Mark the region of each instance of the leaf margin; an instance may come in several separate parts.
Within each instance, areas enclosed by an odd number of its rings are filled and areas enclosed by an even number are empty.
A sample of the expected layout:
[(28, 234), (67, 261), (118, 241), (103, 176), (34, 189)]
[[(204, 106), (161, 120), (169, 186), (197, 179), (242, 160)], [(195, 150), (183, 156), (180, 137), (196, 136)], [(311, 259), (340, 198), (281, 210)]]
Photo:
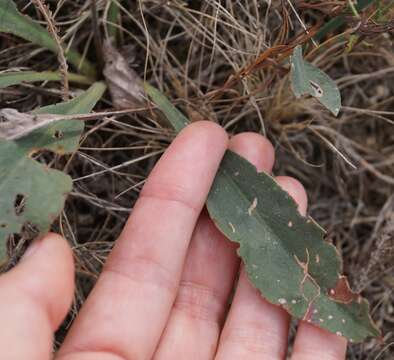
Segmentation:
[[(167, 97), (158, 90), (150, 85), (146, 84), (145, 89), (148, 96), (166, 116), (173, 128), (178, 132), (191, 122), (169, 101)], [(366, 309), (368, 323), (370, 332), (361, 339), (354, 339), (350, 338), (350, 341), (355, 342), (362, 341), (367, 335), (376, 336), (380, 336), (380, 332), (370, 315), (370, 306), (367, 300), (359, 297), (360, 304)], [(331, 245), (334, 249), (337, 255), (339, 261), (338, 270), (342, 273), (342, 259), (339, 255), (338, 251), (335, 246)], [(211, 190), (209, 197), (208, 195), (207, 204), (208, 210), (213, 220), (212, 212), (209, 205), (211, 192), (216, 190)], [(237, 241), (232, 238), (231, 234), (225, 233), (219, 226), (218, 229), (224, 233), (231, 241)], [(311, 221), (323, 232), (325, 231), (316, 223), (311, 219), (305, 221)], [(240, 156), (228, 150), (225, 155), (231, 153), (239, 157)], [(268, 174), (264, 174), (274, 182), (276, 181)], [(240, 157), (242, 159), (253, 167), (256, 168), (246, 160)], [(333, 332), (333, 330), (326, 327), (327, 330)], [(337, 335), (342, 335), (342, 333), (337, 331)], [(322, 328), (321, 324), (314, 324)], [(252, 275), (248, 272), (247, 272), (249, 277)], [(299, 214), (301, 218), (306, 218)], [(261, 290), (259, 290), (262, 294), (263, 297), (264, 295)], [(343, 276), (338, 274), (339, 278)], [(217, 226), (217, 221), (214, 221)], [(282, 188), (281, 191), (285, 192)]]

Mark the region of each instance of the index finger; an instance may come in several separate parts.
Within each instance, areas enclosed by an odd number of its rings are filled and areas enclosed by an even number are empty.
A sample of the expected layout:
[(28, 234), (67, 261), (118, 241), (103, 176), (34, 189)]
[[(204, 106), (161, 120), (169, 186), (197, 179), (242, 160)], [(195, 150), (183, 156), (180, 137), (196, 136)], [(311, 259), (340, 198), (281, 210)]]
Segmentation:
[(200, 213), (223, 155), (227, 147), (228, 139), (224, 130), (212, 122), (197, 122), (184, 129), (173, 142), (157, 164), (149, 177), (129, 219), (96, 285), (81, 311), (66, 340), (60, 353), (60, 359), (76, 359), (83, 352), (86, 359), (97, 359), (99, 355), (116, 355), (122, 358), (150, 358), (158, 342), (166, 322), (174, 300), (190, 239)]

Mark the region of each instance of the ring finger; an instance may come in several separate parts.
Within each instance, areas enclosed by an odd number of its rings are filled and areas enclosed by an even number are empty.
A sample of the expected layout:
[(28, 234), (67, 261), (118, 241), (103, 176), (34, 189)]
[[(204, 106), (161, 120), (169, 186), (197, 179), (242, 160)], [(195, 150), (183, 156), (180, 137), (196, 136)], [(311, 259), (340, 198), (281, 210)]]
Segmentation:
[[(222, 333), (216, 358), (217, 360), (238, 359), (250, 360), (257, 359), (284, 359), (287, 351), (287, 343), (289, 323), (290, 318), (286, 311), (279, 307), (269, 303), (262, 298), (258, 290), (253, 287), (246, 275), (244, 270), (242, 269), (240, 278), (232, 305)], [(307, 199), (306, 194), (302, 185), (294, 179), (287, 177), (277, 177), (277, 181), (281, 187), (291, 195), (297, 203), (302, 214), (306, 213)]]

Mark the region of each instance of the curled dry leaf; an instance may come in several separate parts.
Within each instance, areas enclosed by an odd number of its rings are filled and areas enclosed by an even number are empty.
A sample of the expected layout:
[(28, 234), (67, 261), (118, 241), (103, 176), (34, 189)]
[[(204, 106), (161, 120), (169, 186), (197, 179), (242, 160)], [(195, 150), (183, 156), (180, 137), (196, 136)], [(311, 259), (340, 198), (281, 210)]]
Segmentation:
[(60, 115), (42, 114), (22, 113), (15, 109), (9, 108), (5, 108), (0, 110), (0, 138), (10, 140), (15, 140), (23, 137), (36, 130), (51, 124), (57, 121), (64, 120), (65, 117)]
[(143, 80), (138, 75), (129, 65), (126, 59), (112, 46), (109, 40), (105, 42), (103, 47), (105, 66), (103, 71), (111, 96), (113, 104), (117, 109), (129, 109), (143, 106), (145, 102), (144, 100), (145, 96)]

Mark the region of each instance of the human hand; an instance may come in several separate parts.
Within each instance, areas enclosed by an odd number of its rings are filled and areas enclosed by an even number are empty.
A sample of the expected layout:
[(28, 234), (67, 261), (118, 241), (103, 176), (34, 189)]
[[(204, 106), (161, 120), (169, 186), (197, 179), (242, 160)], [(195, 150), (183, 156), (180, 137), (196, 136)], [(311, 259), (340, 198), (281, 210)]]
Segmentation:
[[(64, 343), (55, 358), (59, 360), (77, 360), (204, 359), (283, 359), (287, 355), (289, 316), (283, 308), (267, 303), (252, 286), (242, 269), (229, 312), (228, 304), (240, 265), (236, 252), (236, 245), (225, 238), (216, 228), (203, 208), (210, 187), (224, 152), (228, 147), (246, 158), (260, 170), (271, 171), (274, 161), (274, 152), (271, 144), (259, 134), (246, 133), (235, 136), (229, 141), (223, 129), (210, 122), (198, 122), (189, 126), (179, 134), (154, 168), (145, 185), (128, 221), (111, 254), (97, 283), (74, 322)], [(52, 358), (52, 345), (53, 333), (64, 318), (72, 300), (74, 285), (74, 271), (71, 251), (65, 240), (54, 234), (50, 234), (30, 247), (18, 266), (0, 277), (0, 315), (2, 322), (0, 333), (0, 358), (7, 360), (43, 360)], [(292, 360), (340, 360), (345, 358), (346, 340), (302, 321), (298, 328), (292, 355)], [(297, 202), (301, 213), (306, 213), (307, 197), (301, 184), (290, 177), (277, 177), (277, 181)]]

